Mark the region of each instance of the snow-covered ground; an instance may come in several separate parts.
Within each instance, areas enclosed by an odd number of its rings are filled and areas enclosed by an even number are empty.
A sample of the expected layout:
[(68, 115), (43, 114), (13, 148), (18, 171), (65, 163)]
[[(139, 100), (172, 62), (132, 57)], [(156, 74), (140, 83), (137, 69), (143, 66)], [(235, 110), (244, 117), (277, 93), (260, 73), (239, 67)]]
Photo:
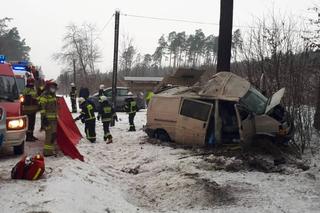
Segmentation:
[[(102, 123), (98, 122), (97, 129), (97, 144), (92, 144), (84, 139), (78, 146), (79, 150), (85, 157), (85, 163), (62, 156), (46, 158), (46, 174), (41, 180), (32, 182), (10, 179), (10, 170), (20, 158), (13, 156), (7, 150), (0, 155), (0, 212), (8, 213), (21, 212), (49, 212), (53, 213), (104, 212), (300, 212), (320, 212), (320, 160), (319, 149), (314, 149), (310, 169), (306, 171), (297, 168), (287, 169), (283, 172), (266, 173), (244, 169), (236, 172), (227, 171), (219, 166), (238, 161), (232, 158), (209, 155), (196, 155), (204, 150), (196, 149), (185, 149), (156, 142), (149, 139), (141, 129), (146, 121), (146, 111), (138, 112), (135, 119), (138, 132), (127, 132), (128, 126), (127, 114), (117, 113), (120, 120), (111, 130), (114, 137), (114, 143), (106, 145), (103, 141)], [(26, 144), (26, 153), (31, 154), (41, 151), (41, 142)], [(44, 133), (37, 133), (40, 139), (44, 139)], [(83, 132), (83, 125), (80, 121), (78, 125)]]

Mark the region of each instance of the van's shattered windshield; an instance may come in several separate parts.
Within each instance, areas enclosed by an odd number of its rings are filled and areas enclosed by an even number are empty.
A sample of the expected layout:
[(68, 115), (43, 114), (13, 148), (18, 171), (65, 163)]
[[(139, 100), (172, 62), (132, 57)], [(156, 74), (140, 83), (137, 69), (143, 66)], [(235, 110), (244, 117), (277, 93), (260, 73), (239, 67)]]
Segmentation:
[(244, 105), (247, 109), (257, 114), (261, 114), (265, 113), (266, 106), (268, 101), (268, 99), (257, 90), (254, 88), (252, 86), (244, 97), (240, 99), (240, 104)]
[(0, 76), (0, 99), (11, 100), (15, 100), (19, 98), (18, 88), (17, 87), (16, 83), (15, 78), (8, 76)]

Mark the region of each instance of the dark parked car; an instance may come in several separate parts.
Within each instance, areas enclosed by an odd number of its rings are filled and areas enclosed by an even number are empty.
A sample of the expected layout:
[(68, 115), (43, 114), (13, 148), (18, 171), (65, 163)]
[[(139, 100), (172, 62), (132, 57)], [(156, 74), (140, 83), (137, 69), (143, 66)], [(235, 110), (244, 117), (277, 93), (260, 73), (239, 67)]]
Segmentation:
[[(117, 87), (117, 100), (116, 111), (122, 111), (124, 110), (125, 100), (128, 98), (133, 97), (137, 102), (137, 106), (138, 110), (143, 109), (145, 109), (145, 100), (142, 98), (138, 98), (137, 96), (133, 95), (129, 95), (127, 94), (131, 91), (126, 87)], [(95, 107), (95, 111), (99, 111), (98, 110), (100, 106), (99, 100), (99, 96), (98, 92), (89, 97), (89, 100), (93, 103)], [(104, 91), (104, 95), (105, 95), (111, 103), (112, 99), (112, 88), (110, 87), (111, 88), (106, 88)]]

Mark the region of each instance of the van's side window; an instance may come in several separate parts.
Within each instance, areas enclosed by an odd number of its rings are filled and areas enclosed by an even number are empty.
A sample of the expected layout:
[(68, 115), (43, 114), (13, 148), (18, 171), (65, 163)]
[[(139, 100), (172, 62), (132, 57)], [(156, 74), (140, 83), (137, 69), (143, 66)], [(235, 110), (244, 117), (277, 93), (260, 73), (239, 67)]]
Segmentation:
[(210, 112), (211, 106), (208, 104), (201, 103), (199, 102), (186, 99), (183, 102), (180, 113), (181, 115), (185, 116), (199, 120), (203, 121), (207, 121)]

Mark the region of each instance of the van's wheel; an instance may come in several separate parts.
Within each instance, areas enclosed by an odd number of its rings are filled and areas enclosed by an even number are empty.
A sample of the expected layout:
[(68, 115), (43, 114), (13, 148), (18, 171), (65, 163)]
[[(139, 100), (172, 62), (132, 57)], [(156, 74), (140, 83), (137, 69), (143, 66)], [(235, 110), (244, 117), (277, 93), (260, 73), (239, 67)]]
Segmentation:
[(24, 152), (24, 145), (25, 143), (24, 140), (22, 144), (18, 146), (14, 146), (13, 149), (14, 147), (14, 154), (17, 155), (22, 155)]
[(164, 130), (156, 130), (155, 135), (154, 135), (156, 139), (157, 139), (163, 142), (169, 142), (171, 141), (170, 137), (166, 131)]

